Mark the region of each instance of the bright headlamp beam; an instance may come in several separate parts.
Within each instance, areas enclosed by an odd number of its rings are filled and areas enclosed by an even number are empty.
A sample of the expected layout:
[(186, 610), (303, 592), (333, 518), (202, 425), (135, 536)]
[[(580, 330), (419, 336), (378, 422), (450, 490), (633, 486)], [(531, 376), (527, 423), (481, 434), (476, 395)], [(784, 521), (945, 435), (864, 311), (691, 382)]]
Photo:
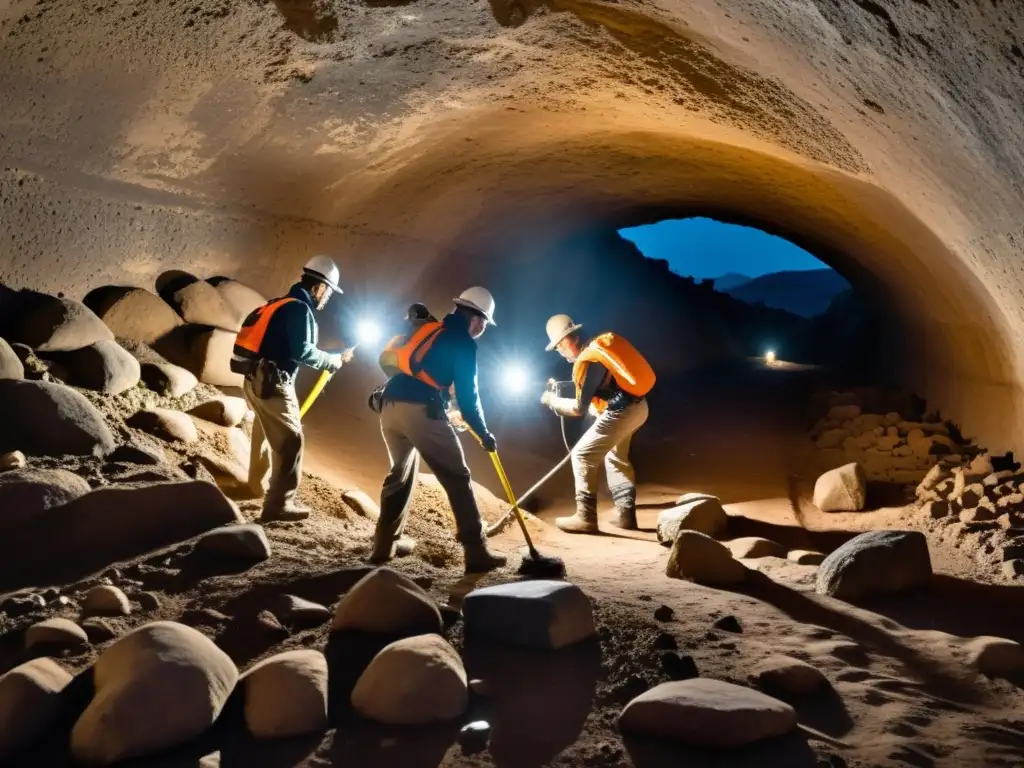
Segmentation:
[(359, 344), (364, 344), (371, 345), (376, 344), (381, 339), (382, 333), (380, 326), (375, 321), (364, 319), (358, 322), (356, 328), (356, 336)]
[(530, 384), (530, 379), (529, 372), (522, 366), (518, 364), (510, 364), (503, 370), (502, 381), (503, 385), (507, 392), (511, 394), (520, 394), (525, 392), (528, 388)]

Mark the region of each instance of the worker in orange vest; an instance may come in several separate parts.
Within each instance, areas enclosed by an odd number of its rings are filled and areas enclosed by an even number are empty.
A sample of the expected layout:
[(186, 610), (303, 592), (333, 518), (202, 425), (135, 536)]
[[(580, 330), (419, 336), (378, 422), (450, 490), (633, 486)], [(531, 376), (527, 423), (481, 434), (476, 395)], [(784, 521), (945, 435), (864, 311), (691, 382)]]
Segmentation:
[(309, 516), (310, 510), (295, 501), (301, 477), (303, 442), (300, 407), (295, 389), (295, 377), (301, 365), (334, 373), (352, 359), (352, 350), (333, 354), (318, 349), (318, 328), (313, 312), (323, 309), (333, 292), (341, 293), (338, 266), (328, 256), (316, 255), (306, 263), (300, 281), (292, 286), (288, 294), (254, 310), (245, 320), (236, 338), (231, 363), (232, 370), (244, 375), (243, 393), (256, 418), (253, 425), (248, 482), (254, 496), (262, 496), (267, 473), (272, 470), (260, 520), (264, 522), (301, 520)]
[(571, 457), (575, 480), (576, 515), (556, 518), (555, 523), (562, 530), (575, 533), (598, 533), (596, 490), (598, 474), (602, 460), (606, 468), (608, 484), (618, 515), (616, 523), (619, 528), (632, 530), (637, 528), (635, 472), (629, 458), (631, 439), (647, 420), (649, 414), (646, 396), (654, 386), (656, 375), (647, 360), (623, 337), (611, 332), (602, 333), (586, 342), (581, 334), (583, 326), (576, 323), (566, 314), (552, 316), (545, 325), (548, 339), (547, 351), (557, 350), (562, 357), (573, 364), (572, 378), (575, 390), (575, 397), (560, 397), (550, 389), (543, 394), (541, 402), (559, 415), (578, 418), (589, 411), (598, 418), (573, 447)]

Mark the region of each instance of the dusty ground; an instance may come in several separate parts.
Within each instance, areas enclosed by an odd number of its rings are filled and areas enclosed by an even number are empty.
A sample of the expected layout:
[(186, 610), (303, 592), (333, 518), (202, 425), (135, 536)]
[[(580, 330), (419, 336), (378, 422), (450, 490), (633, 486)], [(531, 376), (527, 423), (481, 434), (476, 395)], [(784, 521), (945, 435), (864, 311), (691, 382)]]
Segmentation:
[[(1016, 766), (1024, 759), (1024, 692), (1009, 682), (982, 679), (960, 661), (961, 637), (990, 634), (1024, 640), (1024, 626), (1016, 619), (1022, 590), (989, 582), (992, 571), (950, 545), (932, 540), (932, 560), (939, 575), (930, 591), (856, 607), (813, 594), (814, 568), (771, 558), (746, 562), (758, 572), (739, 592), (719, 591), (663, 577), (667, 550), (654, 543), (653, 526), (658, 510), (687, 489), (720, 493), (731, 515), (730, 535), (764, 535), (788, 546), (830, 550), (858, 531), (881, 526), (918, 526), (913, 512), (900, 506), (861, 514), (821, 515), (806, 502), (806, 468), (793, 465), (801, 444), (795, 406), (807, 381), (793, 371), (762, 371), (754, 375), (721, 377), (676, 392), (675, 404), (663, 403), (684, 426), (669, 431), (663, 418), (653, 420), (636, 449), (642, 480), (640, 533), (571, 538), (540, 519), (529, 523), (542, 550), (565, 559), (570, 578), (591, 596), (600, 627), (599, 643), (541, 657), (517, 652), (466, 648), (469, 674), (492, 682), (494, 698), (474, 700), (470, 719), (487, 718), (494, 726), (490, 750), (467, 756), (456, 742), (457, 728), (386, 730), (340, 718), (326, 737), (270, 745), (245, 743), (230, 726), (234, 712), (201, 744), (169, 762), (147, 761), (141, 765), (195, 765), (195, 756), (219, 749), (223, 765), (522, 766), (674, 765), (771, 766)], [(117, 632), (157, 618), (181, 620), (214, 637), (243, 669), (267, 654), (292, 647), (313, 646), (332, 652), (325, 626), (272, 628), (257, 618), (270, 595), (286, 592), (330, 605), (362, 574), (372, 526), (341, 502), (331, 482), (307, 475), (301, 497), (318, 511), (308, 522), (268, 526), (274, 556), (263, 564), (234, 573), (192, 554), (187, 544), (104, 573), (131, 594), (153, 592), (161, 605), (128, 618), (106, 620)], [(703, 675), (745, 684), (747, 672), (761, 657), (781, 652), (809, 661), (828, 675), (834, 690), (798, 705), (803, 729), (792, 738), (733, 754), (689, 754), (665, 745), (624, 743), (615, 728), (616, 716), (628, 699), (669, 677), (665, 665), (675, 653), (690, 655)], [(409, 533), (422, 542), (415, 555), (395, 562), (443, 603), (455, 605), (474, 583), (464, 578), (438, 487), (426, 481), (417, 492)], [(22, 658), (16, 622), (7, 621), (0, 656), (4, 670)], [(24, 765), (66, 765), (58, 739), (50, 739)], [(504, 507), (481, 487), (484, 515), (493, 520)], [(514, 529), (496, 538), (495, 547), (514, 551), (520, 542)], [(92, 653), (61, 659), (76, 671), (86, 669)], [(727, 615), (737, 618), (742, 632), (720, 630), (714, 623)], [(556, 495), (540, 515), (545, 520), (568, 506)], [(475, 582), (485, 584), (516, 578), (511, 568)], [(671, 620), (654, 619), (660, 606), (672, 608)], [(258, 514), (257, 502), (241, 504), (248, 517)], [(455, 623), (451, 639), (462, 648), (461, 626)], [(359, 649), (342, 646), (333, 653), (356, 655)], [(559, 491), (567, 497), (567, 478), (562, 477)], [(86, 584), (61, 589), (72, 595)]]

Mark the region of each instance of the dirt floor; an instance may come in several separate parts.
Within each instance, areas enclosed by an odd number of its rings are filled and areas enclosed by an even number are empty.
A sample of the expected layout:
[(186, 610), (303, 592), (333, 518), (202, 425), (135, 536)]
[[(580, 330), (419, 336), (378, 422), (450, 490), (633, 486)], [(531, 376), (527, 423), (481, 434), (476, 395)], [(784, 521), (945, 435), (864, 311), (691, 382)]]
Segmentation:
[[(332, 702), (334, 727), (325, 737), (256, 744), (239, 736), (237, 701), (203, 742), (166, 759), (139, 761), (138, 765), (196, 766), (199, 757), (218, 750), (223, 766), (635, 766), (1018, 766), (1024, 763), (1024, 690), (1006, 681), (985, 679), (962, 663), (963, 638), (990, 634), (1024, 641), (1024, 624), (1018, 617), (1024, 590), (998, 584), (993, 567), (933, 536), (930, 543), (936, 581), (927, 591), (854, 606), (814, 594), (814, 568), (774, 558), (744, 561), (754, 572), (740, 590), (722, 591), (664, 577), (668, 550), (657, 544), (654, 529), (658, 512), (686, 490), (719, 494), (730, 514), (730, 537), (760, 535), (792, 548), (829, 551), (860, 531), (882, 527), (928, 529), (914, 509), (896, 505), (869, 512), (823, 515), (806, 500), (817, 470), (808, 463), (801, 410), (815, 373), (798, 370), (757, 368), (678, 383), (651, 404), (653, 416), (634, 449), (641, 480), (641, 531), (580, 537), (560, 533), (549, 521), (569, 509), (571, 482), (566, 471), (530, 526), (542, 551), (565, 559), (569, 578), (590, 596), (599, 625), (599, 640), (553, 654), (465, 646), (455, 611), (448, 611), (451, 641), (464, 652), (469, 676), (488, 680), (493, 695), (473, 698), (467, 720), (485, 719), (492, 725), (490, 748), (476, 752), (457, 743), (459, 726), (416, 729), (383, 728), (356, 721)], [(185, 544), (60, 589), (69, 596), (105, 578), (132, 595), (152, 592), (160, 607), (106, 622), (117, 632), (157, 619), (181, 620), (212, 636), (243, 670), (269, 654), (296, 647), (320, 647), (343, 668), (367, 652), (357, 640), (328, 638), (327, 625), (282, 627), (259, 616), (273, 595), (286, 592), (331, 606), (363, 573), (373, 526), (340, 500), (338, 487), (354, 484), (338, 470), (307, 477), (300, 496), (317, 510), (310, 521), (267, 526), (274, 557), (254, 567), (224, 573), (224, 563), (205, 560)], [(702, 753), (660, 743), (624, 741), (616, 729), (616, 717), (628, 701), (654, 684), (669, 680), (682, 654), (693, 659), (701, 675), (746, 684), (748, 672), (760, 659), (779, 652), (808, 661), (826, 673), (832, 689), (797, 704), (802, 729), (789, 738), (730, 753)], [(464, 578), (443, 495), (429, 477), (418, 487), (408, 533), (420, 542), (414, 554), (393, 563), (452, 608), (474, 586), (516, 579), (514, 566), (480, 579)], [(356, 475), (381, 477), (385, 467), (369, 442), (329, 446), (314, 429), (309, 464), (349, 467)], [(3, 619), (0, 671), (24, 660), (18, 620)], [(60, 738), (50, 738), (19, 765), (69, 765)], [(76, 671), (86, 670), (103, 642), (60, 661)], [(540, 460), (511, 462), (515, 485), (525, 487)], [(514, 527), (494, 539), (495, 548), (513, 553), (522, 543)], [(494, 521), (506, 507), (480, 487), (484, 516)], [(259, 502), (242, 502), (246, 517), (258, 516)], [(525, 456), (525, 447), (508, 444), (509, 457)], [(88, 672), (77, 683), (86, 691)], [(332, 693), (345, 681), (332, 679)]]

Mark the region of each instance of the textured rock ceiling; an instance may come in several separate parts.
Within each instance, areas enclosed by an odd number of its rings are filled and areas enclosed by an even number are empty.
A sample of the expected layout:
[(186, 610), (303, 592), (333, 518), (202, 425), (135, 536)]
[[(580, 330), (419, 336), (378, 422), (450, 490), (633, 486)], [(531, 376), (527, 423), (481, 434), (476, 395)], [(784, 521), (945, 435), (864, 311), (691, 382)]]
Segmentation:
[(0, 3), (0, 279), (78, 295), (106, 281), (148, 284), (166, 267), (240, 273), (273, 294), (313, 248), (327, 248), (344, 260), (350, 282), (440, 298), (497, 264), (548, 248), (577, 227), (623, 225), (670, 215), (709, 213), (787, 235), (837, 266), (891, 314), (898, 351), (893, 371), (996, 447), (1019, 445), (1024, 367), (1024, 119), (1024, 5), (1008, 0), (677, 0), (602, 2), (512, 0), (312, 1), (144, 0), (9, 0)]

